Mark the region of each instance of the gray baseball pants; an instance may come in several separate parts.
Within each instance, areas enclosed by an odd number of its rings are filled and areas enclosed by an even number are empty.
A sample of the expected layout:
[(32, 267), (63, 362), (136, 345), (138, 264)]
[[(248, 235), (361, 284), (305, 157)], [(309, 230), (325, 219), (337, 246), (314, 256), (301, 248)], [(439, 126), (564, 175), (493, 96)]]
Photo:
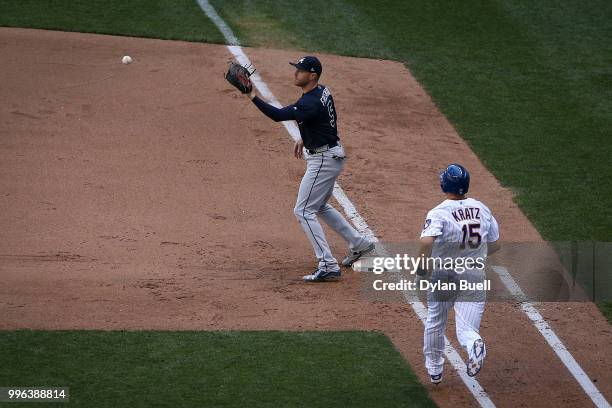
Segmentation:
[(307, 165), (306, 171), (301, 181), (294, 212), (312, 245), (318, 262), (318, 269), (325, 271), (335, 271), (339, 270), (338, 262), (332, 254), (319, 220), (319, 217), (347, 242), (350, 250), (354, 250), (364, 245), (366, 239), (334, 208), (328, 202), (332, 195), (335, 182), (343, 168), (346, 157), (343, 147), (339, 145), (324, 152), (315, 154), (305, 154)]

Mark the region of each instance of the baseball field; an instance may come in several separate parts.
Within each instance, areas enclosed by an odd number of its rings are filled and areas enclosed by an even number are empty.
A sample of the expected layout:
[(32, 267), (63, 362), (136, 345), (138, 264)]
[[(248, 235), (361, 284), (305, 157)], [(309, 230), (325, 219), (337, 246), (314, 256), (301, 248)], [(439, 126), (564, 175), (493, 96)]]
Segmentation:
[[(348, 158), (332, 203), (356, 225), (385, 242), (417, 241), (426, 212), (442, 200), (437, 173), (449, 163), (460, 162), (471, 171), (470, 194), (484, 201), (496, 215), (504, 242), (538, 244), (555, 241), (612, 242), (612, 140), (612, 7), (609, 2), (507, 1), (353, 1), (55, 0), (0, 1), (0, 296), (0, 394), (2, 387), (70, 387), (70, 405), (91, 407), (119, 406), (412, 407), (609, 407), (612, 400), (611, 302), (488, 302), (480, 329), (488, 344), (486, 366), (474, 380), (449, 361), (443, 384), (432, 386), (423, 361), (423, 326), (418, 304), (400, 297), (376, 301), (363, 294), (365, 275), (344, 268), (341, 281), (309, 285), (301, 280), (314, 266), (310, 245), (292, 211), (305, 163), (293, 157), (293, 141), (282, 123), (272, 123), (222, 77), (231, 59), (248, 56), (264, 84), (283, 106), (299, 98), (289, 61), (316, 54), (325, 66), (321, 82), (333, 89), (341, 140)], [(527, 291), (543, 279), (526, 269), (508, 268), (514, 282)], [(460, 349), (449, 317), (447, 359)], [(341, 257), (347, 247), (338, 236), (327, 234), (334, 253)], [(492, 274), (501, 289), (508, 279)], [(132, 64), (121, 64), (124, 55), (132, 56)]]

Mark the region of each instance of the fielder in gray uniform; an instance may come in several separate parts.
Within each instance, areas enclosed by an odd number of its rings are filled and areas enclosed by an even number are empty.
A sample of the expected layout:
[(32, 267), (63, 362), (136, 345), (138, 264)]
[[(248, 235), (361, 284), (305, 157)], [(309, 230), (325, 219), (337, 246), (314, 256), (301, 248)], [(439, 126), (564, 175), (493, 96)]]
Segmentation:
[(342, 266), (350, 266), (365, 253), (374, 249), (374, 243), (354, 229), (346, 219), (328, 202), (332, 195), (335, 182), (345, 163), (346, 157), (344, 150), (339, 141), (337, 126), (338, 119), (330, 89), (319, 83), (322, 72), (321, 62), (314, 56), (305, 56), (295, 63), (289, 63), (295, 67), (294, 84), (302, 89), (303, 93), (299, 100), (295, 103), (279, 109), (265, 102), (253, 92), (247, 93), (255, 105), (267, 116), (276, 121), (294, 120), (298, 123), (301, 139), (295, 143), (294, 154), (296, 158), (306, 158), (306, 171), (301, 181), (294, 212), (312, 245), (318, 262), (317, 268), (313, 273), (303, 277), (304, 281), (313, 282), (335, 280), (339, 279), (341, 274), (338, 262), (332, 254), (323, 230), (319, 222), (319, 217), (348, 243), (349, 253), (342, 261)]
[[(476, 284), (484, 282), (484, 261), (488, 255), (500, 249), (498, 224), (488, 207), (479, 201), (465, 196), (469, 188), (470, 177), (468, 172), (462, 165), (450, 164), (440, 175), (440, 185), (447, 199), (428, 212), (421, 236), (421, 247), (419, 253), (431, 259), (455, 259), (454, 267), (433, 267), (429, 281), (448, 286), (448, 290), (428, 291), (427, 298), (428, 311), (424, 334), (424, 350), (426, 367), (433, 384), (441, 383), (444, 360), (444, 334), (449, 310), (454, 307), (457, 339), (469, 355), (466, 369), (469, 376), (475, 376), (481, 370), (486, 354), (485, 343), (478, 331), (484, 310), (486, 291), (476, 285), (461, 290), (461, 281)], [(427, 275), (427, 271), (422, 269), (417, 272), (421, 277)], [(471, 266), (465, 267), (470, 259), (475, 263)], [(462, 265), (460, 269), (455, 265)]]

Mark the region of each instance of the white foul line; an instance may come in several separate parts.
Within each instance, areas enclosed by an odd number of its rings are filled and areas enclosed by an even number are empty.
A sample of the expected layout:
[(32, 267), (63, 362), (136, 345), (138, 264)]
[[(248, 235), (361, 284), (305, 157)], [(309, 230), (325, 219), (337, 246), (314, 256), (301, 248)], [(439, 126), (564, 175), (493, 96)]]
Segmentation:
[[(465, 363), (445, 336), (445, 354), (479, 404), (484, 408), (495, 408), (494, 404), (482, 387), (475, 378), (467, 376), (465, 372)], [(241, 65), (251, 64), (231, 29), (221, 18), (207, 0), (196, 0), (201, 8), (219, 29), (225, 37), (228, 43), (232, 44), (227, 47)], [(366, 222), (360, 215), (353, 204), (348, 198), (338, 183), (335, 183), (333, 195), (343, 208), (346, 215), (355, 226), (359, 232), (378, 241)], [(253, 84), (270, 103), (277, 107), (282, 107), (257, 72), (251, 78)], [(409, 302), (421, 321), (425, 322), (427, 315), (427, 308), (417, 299)], [(282, 123), (294, 141), (300, 139), (299, 130), (294, 122), (286, 122)]]
[(525, 294), (510, 274), (507, 269), (501, 266), (493, 266), (492, 269), (496, 272), (507, 289), (513, 296), (521, 302), (522, 309), (553, 350), (577, 381), (596, 406), (600, 408), (610, 408), (610, 405), (603, 395), (597, 388), (582, 368), (567, 349), (563, 343), (532, 303), (528, 301)]
[(213, 22), (221, 32), (225, 38), (228, 44), (238, 46), (239, 42), (237, 38), (231, 29), (226, 23), (218, 14), (212, 5), (207, 1), (201, 1), (197, 0), (200, 7)]
[[(526, 297), (524, 293), (505, 268), (494, 265), (493, 270), (499, 275), (501, 280), (512, 295), (521, 301), (522, 309), (558, 356), (586, 393), (598, 408), (611, 408), (608, 402), (554, 332), (532, 303), (525, 301)], [(474, 378), (467, 375), (464, 369), (465, 364), (461, 357), (445, 335), (445, 354), (460, 376), (482, 407), (491, 407), (495, 406), (484, 390)], [(222, 33), (229, 44), (228, 49), (242, 65), (249, 65), (250, 61), (240, 46), (237, 38), (231, 29), (217, 13), (207, 0), (197, 0), (202, 9)], [(343, 208), (348, 219), (353, 223), (360, 233), (378, 241), (373, 232), (358, 212), (339, 184), (335, 182), (333, 195)], [(252, 82), (264, 97), (277, 107), (282, 107), (257, 72), (252, 78)], [(414, 296), (404, 292), (405, 298), (424, 325), (427, 317), (427, 310), (423, 303)], [(284, 121), (283, 124), (293, 140), (299, 140), (300, 136), (296, 123)]]

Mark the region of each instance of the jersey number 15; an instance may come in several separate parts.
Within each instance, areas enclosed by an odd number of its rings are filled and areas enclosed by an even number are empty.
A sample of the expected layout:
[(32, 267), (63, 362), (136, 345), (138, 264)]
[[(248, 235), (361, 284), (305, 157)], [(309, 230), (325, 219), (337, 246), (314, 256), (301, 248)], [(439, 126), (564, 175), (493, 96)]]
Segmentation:
[(461, 250), (465, 248), (467, 243), (470, 248), (474, 249), (479, 247), (481, 243), (482, 239), (479, 229), (480, 229), (480, 224), (476, 223), (477, 224), (464, 224), (462, 228), (462, 238), (460, 246)]

